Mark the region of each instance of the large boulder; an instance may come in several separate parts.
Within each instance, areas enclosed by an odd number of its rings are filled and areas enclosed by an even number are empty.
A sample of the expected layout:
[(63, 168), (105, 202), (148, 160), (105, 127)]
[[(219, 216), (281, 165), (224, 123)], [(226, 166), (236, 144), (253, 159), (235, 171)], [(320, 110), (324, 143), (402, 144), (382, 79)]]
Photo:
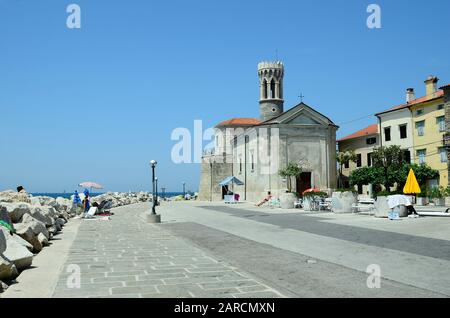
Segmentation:
[(7, 242), (7, 248), (3, 255), (12, 262), (19, 271), (29, 267), (32, 263), (34, 255), (27, 248), (20, 244), (16, 241), (10, 238)]
[(43, 247), (41, 243), (39, 241), (37, 237), (34, 233), (31, 227), (28, 227), (24, 226), (17, 229), (16, 230), (16, 234), (26, 241), (30, 244), (31, 244), (33, 248), (32, 250), (35, 254), (41, 251)]
[(36, 206), (41, 206), (41, 203), (39, 198), (37, 197), (32, 197), (30, 198), (31, 204), (31, 205)]
[(34, 218), (43, 223), (48, 227), (53, 225), (55, 221), (55, 218), (59, 217), (58, 216), (58, 214), (54, 208), (49, 206), (36, 206), (32, 207), (29, 214)]
[(2, 254), (0, 254), (0, 280), (3, 281), (8, 281), (14, 279), (18, 276), (18, 272), (16, 267), (13, 262), (12, 262), (8, 259)]
[(18, 235), (14, 235), (9, 239), (13, 240), (19, 244), (23, 246), (29, 250), (31, 253), (33, 250), (33, 245), (32, 245), (28, 242)]
[(4, 228), (1, 225), (0, 227), (0, 254), (1, 254), (6, 250), (7, 246), (6, 242), (7, 238), (2, 229)]
[(56, 200), (57, 206), (57, 210), (60, 212), (70, 212), (72, 208), (72, 202), (71, 200), (60, 197), (59, 196)]
[(49, 245), (49, 240), (43, 233), (39, 233), (38, 237), (37, 238), (39, 242), (40, 242), (43, 247)]
[(0, 205), (0, 220), (2, 224), (0, 224), (0, 226), (10, 227), (8, 228), (10, 229), (8, 230), (13, 231), (13, 225), (9, 216), (9, 214), (6, 208)]
[(7, 290), (9, 286), (1, 281), (0, 282), (0, 293), (1, 293)]
[(16, 233), (18, 235), (28, 242), (33, 246), (33, 252), (37, 252), (41, 251), (43, 247), (41, 242), (38, 240), (38, 236), (41, 232), (49, 240), (50, 234), (45, 225), (45, 224), (34, 218), (30, 214), (25, 214), (22, 219), (22, 222), (15, 225)]
[(27, 203), (13, 202), (15, 203), (6, 203), (2, 202), (4, 203), (0, 203), (0, 207), (1, 206), (6, 209), (12, 222), (16, 223), (20, 222), (24, 214), (30, 213), (31, 207), (31, 205)]

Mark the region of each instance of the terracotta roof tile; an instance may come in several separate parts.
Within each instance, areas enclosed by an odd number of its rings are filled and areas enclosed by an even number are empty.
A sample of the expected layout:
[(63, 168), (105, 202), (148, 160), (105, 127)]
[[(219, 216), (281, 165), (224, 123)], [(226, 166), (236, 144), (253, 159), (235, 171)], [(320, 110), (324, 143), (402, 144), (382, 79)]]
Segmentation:
[(226, 120), (218, 124), (216, 127), (221, 127), (232, 126), (236, 127), (247, 126), (252, 126), (260, 124), (261, 122), (260, 120), (253, 118), (231, 118), (233, 119)]
[(374, 115), (379, 115), (387, 113), (398, 110), (407, 108), (413, 105), (419, 104), (424, 102), (438, 98), (443, 96), (444, 95), (444, 91), (443, 90), (439, 90), (432, 96), (425, 96), (418, 98), (414, 100), (409, 103), (406, 103), (376, 114)]
[(366, 136), (373, 135), (378, 133), (378, 124), (374, 124), (367, 127), (352, 134), (342, 138), (337, 141), (339, 142), (349, 140)]

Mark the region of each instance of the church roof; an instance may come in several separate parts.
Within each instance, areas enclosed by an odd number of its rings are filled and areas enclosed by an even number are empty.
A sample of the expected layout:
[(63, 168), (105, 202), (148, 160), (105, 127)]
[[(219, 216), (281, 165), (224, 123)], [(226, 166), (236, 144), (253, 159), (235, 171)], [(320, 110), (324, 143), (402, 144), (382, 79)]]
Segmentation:
[(289, 119), (303, 111), (309, 112), (311, 114), (316, 114), (312, 116), (314, 116), (318, 118), (321, 118), (321, 121), (329, 125), (332, 125), (337, 127), (337, 125), (332, 122), (329, 118), (322, 114), (317, 111), (306, 104), (302, 102), (302, 103), (299, 104), (284, 112), (276, 117), (266, 121), (263, 122), (259, 124), (261, 125), (265, 125), (285, 123), (285, 121)]
[(374, 124), (367, 127), (352, 134), (337, 140), (339, 142), (354, 139), (371, 135), (378, 134), (378, 124)]
[(233, 119), (226, 120), (220, 123), (216, 126), (217, 128), (222, 127), (235, 127), (252, 126), (260, 124), (261, 122), (260, 120), (253, 118), (231, 118)]

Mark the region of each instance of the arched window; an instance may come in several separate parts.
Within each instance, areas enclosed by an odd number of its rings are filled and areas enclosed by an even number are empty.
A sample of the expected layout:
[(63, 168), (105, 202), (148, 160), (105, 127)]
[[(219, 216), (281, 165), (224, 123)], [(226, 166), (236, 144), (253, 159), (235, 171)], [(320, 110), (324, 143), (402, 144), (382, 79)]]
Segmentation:
[(263, 84), (263, 98), (266, 99), (268, 98), (268, 87), (267, 83), (268, 84), (266, 79), (264, 79), (262, 86)]
[(275, 87), (275, 83), (274, 79), (272, 79), (270, 85), (270, 95), (272, 99), (275, 99), (276, 98)]

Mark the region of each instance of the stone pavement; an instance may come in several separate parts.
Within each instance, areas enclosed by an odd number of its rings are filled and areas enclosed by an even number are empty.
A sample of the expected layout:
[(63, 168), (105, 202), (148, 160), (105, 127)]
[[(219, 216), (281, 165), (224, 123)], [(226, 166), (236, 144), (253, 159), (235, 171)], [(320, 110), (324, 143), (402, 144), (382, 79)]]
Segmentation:
[[(111, 221), (91, 220), (82, 220), (77, 236), (72, 246), (52, 296), (61, 298), (98, 297), (169, 298), (188, 297), (215, 298), (223, 297), (250, 298), (283, 297), (280, 293), (236, 268), (215, 259), (191, 243), (175, 236), (158, 225), (147, 224), (143, 219), (146, 205), (135, 205), (115, 209)], [(77, 275), (79, 269), (79, 281)], [(81, 284), (77, 285), (78, 280)]]

